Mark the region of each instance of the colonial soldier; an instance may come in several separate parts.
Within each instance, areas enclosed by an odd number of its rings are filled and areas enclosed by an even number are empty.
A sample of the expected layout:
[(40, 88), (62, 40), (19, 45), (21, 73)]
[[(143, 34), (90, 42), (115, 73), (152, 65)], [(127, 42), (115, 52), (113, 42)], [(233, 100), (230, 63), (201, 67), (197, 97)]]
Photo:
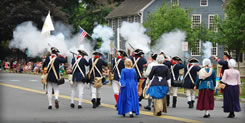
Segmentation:
[[(178, 87), (180, 87), (180, 85), (175, 85), (174, 81), (176, 80), (180, 80), (179, 73), (179, 72), (183, 67), (184, 69), (184, 65), (180, 62), (182, 61), (180, 57), (176, 56), (175, 57), (174, 56), (170, 62), (171, 62), (170, 70), (171, 74), (171, 86), (173, 94), (173, 100), (172, 107), (175, 108), (176, 108), (177, 98), (178, 91)], [(170, 99), (170, 95), (168, 93), (167, 98), (167, 106), (169, 106)]]
[[(144, 75), (146, 76), (144, 77), (148, 77), (151, 71), (153, 66), (156, 65), (157, 65), (157, 63), (156, 59), (158, 55), (155, 53), (153, 53), (151, 54), (152, 62), (148, 64), (147, 68)], [(144, 109), (151, 110), (151, 106), (152, 100), (150, 97), (148, 100), (148, 106), (145, 106)], [(149, 84), (150, 81), (149, 78), (147, 78), (146, 83), (147, 84)]]
[[(137, 81), (139, 82), (138, 86), (139, 100), (140, 102), (143, 98), (142, 93), (142, 88), (144, 88), (144, 84), (143, 86), (145, 79), (144, 80), (143, 69), (146, 64), (147, 64), (147, 60), (143, 57), (144, 53), (143, 50), (139, 49), (136, 49), (135, 52), (135, 57), (132, 57), (131, 59), (133, 63), (133, 64), (132, 68), (136, 68), (135, 69), (137, 73)], [(141, 107), (141, 104), (140, 105)]]
[(85, 79), (86, 71), (85, 66), (88, 66), (89, 64), (85, 58), (84, 57), (84, 56), (88, 56), (88, 54), (83, 50), (78, 50), (79, 53), (75, 59), (75, 56), (72, 60), (72, 78), (73, 84), (71, 86), (71, 108), (73, 108), (75, 107), (74, 100), (75, 95), (77, 88), (79, 93), (78, 98), (79, 98), (78, 103), (78, 109), (81, 109), (82, 107), (82, 101), (83, 97), (84, 87), (86, 81)]
[(199, 60), (196, 59), (196, 58), (192, 58), (188, 61), (189, 63), (185, 66), (184, 71), (184, 87), (186, 95), (188, 102), (187, 102), (189, 106), (189, 108), (193, 108), (195, 100), (195, 91), (194, 89), (195, 83), (197, 76), (197, 72), (201, 69), (198, 64)]
[(121, 77), (121, 71), (124, 67), (125, 69), (124, 61), (127, 56), (127, 53), (126, 52), (122, 50), (118, 50), (119, 54), (116, 59), (115, 57), (112, 61), (112, 70), (111, 70), (114, 76), (113, 79), (112, 83), (112, 87), (114, 92), (114, 97), (116, 101), (117, 104), (119, 93), (119, 87), (120, 89), (119, 81)]
[(58, 101), (59, 91), (57, 81), (60, 78), (59, 73), (59, 65), (62, 63), (66, 63), (67, 61), (68, 60), (60, 55), (58, 55), (59, 51), (57, 48), (53, 47), (51, 49), (51, 55), (50, 55), (47, 57), (46, 58), (43, 65), (43, 69), (45, 67), (47, 67), (47, 75), (48, 73), (47, 82), (47, 87), (48, 91), (47, 96), (48, 94), (48, 100), (49, 104), (48, 109), (52, 109), (52, 88), (54, 89), (55, 101), (55, 106), (58, 110), (59, 106), (59, 102)]
[(102, 77), (103, 79), (102, 72), (102, 66), (107, 66), (107, 62), (100, 58), (103, 54), (99, 52), (96, 51), (93, 53), (94, 57), (89, 60), (89, 67), (90, 71), (89, 71), (88, 75), (90, 79), (90, 84), (92, 85), (91, 87), (92, 95), (92, 99), (91, 101), (93, 105), (93, 109), (94, 108), (98, 107), (101, 103), (100, 90), (101, 92), (101, 86), (99, 87), (95, 87), (95, 81), (97, 78), (100, 79), (98, 82), (100, 81), (101, 82)]

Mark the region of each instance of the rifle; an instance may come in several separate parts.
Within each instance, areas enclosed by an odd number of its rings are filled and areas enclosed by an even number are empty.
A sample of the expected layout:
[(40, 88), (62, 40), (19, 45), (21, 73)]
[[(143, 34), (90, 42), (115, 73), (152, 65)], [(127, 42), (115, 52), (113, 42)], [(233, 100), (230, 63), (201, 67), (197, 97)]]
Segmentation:
[(136, 49), (129, 43), (128, 43), (130, 47), (134, 50)]

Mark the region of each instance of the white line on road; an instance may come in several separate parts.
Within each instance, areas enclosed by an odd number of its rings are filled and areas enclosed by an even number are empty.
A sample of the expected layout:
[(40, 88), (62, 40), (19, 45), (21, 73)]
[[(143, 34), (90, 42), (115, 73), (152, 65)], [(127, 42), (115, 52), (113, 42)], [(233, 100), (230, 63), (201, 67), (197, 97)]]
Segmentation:
[(39, 80), (28, 80), (34, 82)]
[(21, 81), (19, 80), (9, 80), (12, 81)]

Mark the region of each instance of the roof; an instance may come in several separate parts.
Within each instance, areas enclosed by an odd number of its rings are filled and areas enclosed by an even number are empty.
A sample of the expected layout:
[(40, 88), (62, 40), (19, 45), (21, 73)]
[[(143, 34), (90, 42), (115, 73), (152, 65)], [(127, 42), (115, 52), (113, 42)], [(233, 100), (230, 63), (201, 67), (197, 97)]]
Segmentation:
[(153, 0), (126, 0), (122, 3), (110, 13), (108, 15), (106, 18), (112, 18), (125, 16), (134, 15), (138, 14), (140, 11), (142, 9), (149, 3)]

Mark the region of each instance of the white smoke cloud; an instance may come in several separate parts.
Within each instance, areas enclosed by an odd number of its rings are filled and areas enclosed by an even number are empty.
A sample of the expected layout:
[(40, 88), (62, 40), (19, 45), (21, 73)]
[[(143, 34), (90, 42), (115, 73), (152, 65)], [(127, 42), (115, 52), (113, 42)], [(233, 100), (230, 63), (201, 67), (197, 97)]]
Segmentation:
[(128, 48), (132, 48), (127, 44), (129, 43), (136, 49), (141, 49), (146, 53), (150, 51), (150, 49), (149, 45), (151, 41), (149, 37), (145, 34), (146, 29), (139, 23), (135, 23), (123, 22), (121, 27), (120, 29), (120, 33), (123, 38), (127, 41), (126, 46)]
[(46, 51), (50, 51), (50, 47), (51, 48), (48, 44), (59, 49), (60, 53), (60, 54), (68, 56), (68, 60), (70, 61), (72, 57), (72, 55), (69, 50), (71, 50), (76, 53), (77, 53), (78, 48), (79, 49), (85, 50), (90, 56), (92, 51), (94, 44), (95, 43), (90, 41), (85, 38), (81, 44), (79, 42), (79, 34), (73, 35), (71, 34), (72, 30), (71, 26), (62, 24), (63, 23), (55, 23), (55, 30), (52, 34), (51, 36), (43, 35), (42, 35), (40, 30), (38, 30), (36, 26), (30, 21), (21, 24), (17, 26), (13, 33), (13, 38), (10, 43), (9, 47), (12, 48), (17, 48), (23, 51), (27, 48), (31, 57), (42, 56)]
[(158, 53), (163, 51), (166, 54), (173, 57), (173, 56), (177, 56), (176, 55), (182, 58), (183, 58), (184, 52), (182, 50), (182, 42), (184, 42), (186, 38), (186, 36), (185, 32), (179, 30), (175, 30), (177, 31), (173, 31), (168, 33), (161, 34), (163, 35), (157, 40), (155, 44), (152, 48), (153, 51)]
[(212, 56), (212, 53), (211, 53), (213, 46), (211, 42), (207, 41), (208, 42), (203, 43), (203, 50), (202, 48), (203, 56), (201, 57), (205, 58), (208, 58)]
[(101, 38), (102, 40), (102, 44), (100, 49), (99, 50), (103, 52), (107, 52), (106, 53), (110, 51), (110, 37), (111, 39), (114, 35), (114, 32), (113, 31), (110, 27), (103, 25), (99, 25), (95, 27), (93, 31), (92, 38), (97, 39), (97, 38)]

